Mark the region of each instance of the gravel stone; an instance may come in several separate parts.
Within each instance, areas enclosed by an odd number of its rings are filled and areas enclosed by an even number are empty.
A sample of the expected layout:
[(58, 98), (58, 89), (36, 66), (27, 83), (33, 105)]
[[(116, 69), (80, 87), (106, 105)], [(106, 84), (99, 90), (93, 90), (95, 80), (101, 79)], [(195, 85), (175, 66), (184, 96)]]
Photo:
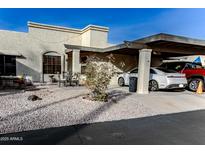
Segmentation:
[[(134, 99), (131, 102), (127, 100), (129, 95), (131, 94), (121, 90), (110, 90), (111, 101), (107, 102), (103, 102), (91, 101), (83, 98), (88, 92), (85, 87), (59, 87), (55, 85), (39, 85), (37, 90), (32, 91), (32, 90), (23, 92), (21, 91), (6, 93), (0, 91), (0, 134), (9, 133), (46, 128), (55, 127), (66, 126), (78, 124), (100, 122), (134, 118), (139, 117), (150, 116), (156, 114), (150, 109), (144, 106), (143, 103)], [(43, 100), (37, 100), (33, 102), (26, 99), (31, 95), (36, 95)]]

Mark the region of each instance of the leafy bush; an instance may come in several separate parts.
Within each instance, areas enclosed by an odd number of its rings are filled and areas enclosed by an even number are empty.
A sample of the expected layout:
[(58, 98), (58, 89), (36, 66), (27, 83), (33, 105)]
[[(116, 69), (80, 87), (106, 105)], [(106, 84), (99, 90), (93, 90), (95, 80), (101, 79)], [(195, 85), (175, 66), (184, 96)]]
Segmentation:
[(107, 57), (108, 59), (107, 63), (103, 61), (99, 58), (93, 56), (88, 58), (85, 71), (86, 79), (85, 84), (87, 88), (91, 91), (90, 96), (89, 94), (90, 99), (97, 101), (107, 101), (108, 96), (106, 92), (107, 89), (112, 77), (115, 75), (115, 68), (110, 62), (112, 57)]

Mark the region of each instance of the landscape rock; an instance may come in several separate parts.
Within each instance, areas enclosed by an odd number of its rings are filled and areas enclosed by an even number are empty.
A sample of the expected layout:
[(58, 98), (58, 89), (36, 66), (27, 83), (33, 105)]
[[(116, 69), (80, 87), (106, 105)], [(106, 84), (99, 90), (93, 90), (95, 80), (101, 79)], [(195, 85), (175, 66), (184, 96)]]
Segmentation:
[(41, 100), (43, 99), (41, 98), (36, 95), (30, 95), (28, 98), (28, 100), (32, 101)]

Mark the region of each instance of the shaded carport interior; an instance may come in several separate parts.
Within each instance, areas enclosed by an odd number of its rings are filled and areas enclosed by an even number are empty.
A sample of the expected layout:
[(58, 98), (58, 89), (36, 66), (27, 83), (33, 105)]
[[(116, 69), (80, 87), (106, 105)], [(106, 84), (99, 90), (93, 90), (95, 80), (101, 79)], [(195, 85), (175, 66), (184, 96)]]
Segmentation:
[(141, 94), (145, 94), (148, 93), (149, 72), (151, 60), (151, 57), (158, 57), (163, 59), (167, 59), (169, 57), (185, 56), (192, 55), (205, 55), (205, 41), (203, 40), (196, 39), (185, 37), (161, 33), (132, 41), (124, 41), (124, 43), (117, 45), (105, 48), (95, 48), (82, 46), (78, 46), (65, 44), (65, 47), (70, 50), (74, 49), (78, 49), (82, 52), (109, 53), (119, 54), (132, 55), (138, 55), (139, 52), (138, 79), (138, 83), (137, 92)]

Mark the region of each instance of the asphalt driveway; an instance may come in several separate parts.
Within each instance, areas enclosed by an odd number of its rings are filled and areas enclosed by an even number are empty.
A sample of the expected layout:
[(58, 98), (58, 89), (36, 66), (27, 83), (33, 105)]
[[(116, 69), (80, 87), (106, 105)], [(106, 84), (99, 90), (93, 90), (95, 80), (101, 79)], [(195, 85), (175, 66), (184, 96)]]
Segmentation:
[(200, 110), (196, 111), (186, 112), (180, 113), (154, 116), (150, 117), (132, 119), (108, 122), (104, 122), (89, 124), (76, 125), (64, 127), (52, 128), (37, 130), (29, 131), (18, 133), (0, 135), (0, 139), (5, 141), (0, 142), (2, 144), (101, 144), (105, 145), (116, 144), (135, 144), (148, 145), (152, 144), (156, 145), (167, 144), (205, 144), (205, 110)]

